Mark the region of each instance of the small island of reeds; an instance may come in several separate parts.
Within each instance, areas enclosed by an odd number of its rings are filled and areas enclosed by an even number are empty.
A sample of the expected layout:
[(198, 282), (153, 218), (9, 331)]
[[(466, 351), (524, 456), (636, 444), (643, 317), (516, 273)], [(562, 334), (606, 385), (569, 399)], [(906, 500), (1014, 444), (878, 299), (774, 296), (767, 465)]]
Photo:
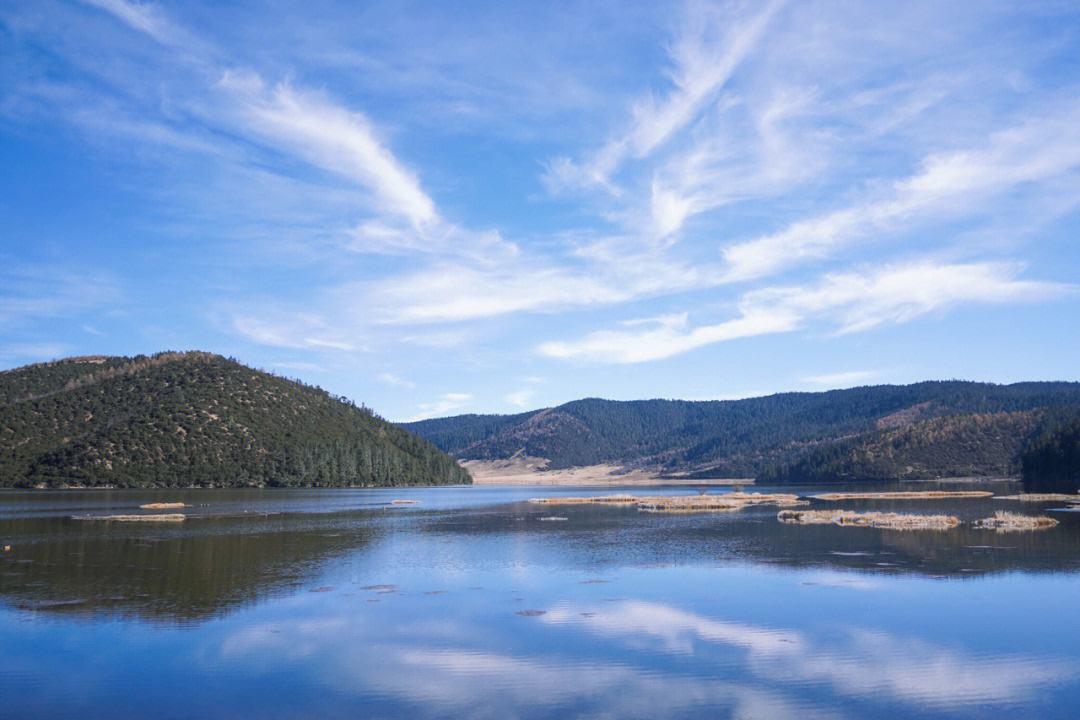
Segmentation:
[(989, 491), (936, 491), (902, 491), (868, 492), (828, 493), (811, 496), (816, 500), (829, 501), (868, 500), (926, 500), (947, 499), (980, 498), (992, 497), (993, 493)]
[(639, 511), (646, 512), (690, 513), (699, 512), (730, 512), (754, 505), (771, 504), (787, 507), (809, 504), (797, 495), (785, 493), (750, 493), (735, 492), (719, 495), (687, 495), (651, 496), (614, 495), (587, 497), (559, 497), (533, 498), (529, 502), (550, 505), (595, 504), (618, 505), (635, 505)]
[(845, 510), (781, 510), (777, 517), (781, 522), (806, 525), (815, 524), (830, 524), (845, 527), (867, 527), (897, 530), (946, 530), (959, 526), (960, 520), (956, 516), (911, 514), (879, 512), (860, 512)]
[(186, 520), (187, 515), (180, 513), (168, 513), (164, 514), (122, 514), (99, 516), (83, 515), (85, 516), (72, 516), (76, 520), (122, 522), (181, 522)]
[(1044, 516), (1036, 516), (997, 511), (993, 517), (982, 519), (975, 522), (974, 527), (982, 529), (992, 529), (999, 533), (1014, 532), (1028, 532), (1053, 528), (1059, 524), (1058, 520)]

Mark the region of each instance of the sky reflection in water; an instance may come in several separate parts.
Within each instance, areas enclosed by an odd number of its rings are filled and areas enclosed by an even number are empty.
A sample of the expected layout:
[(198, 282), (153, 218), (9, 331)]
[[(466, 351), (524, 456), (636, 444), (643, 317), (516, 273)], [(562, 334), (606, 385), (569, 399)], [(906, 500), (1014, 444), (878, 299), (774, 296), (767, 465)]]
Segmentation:
[[(0, 496), (0, 534), (16, 547), (0, 562), (0, 687), (5, 717), (300, 717), (695, 717), (973, 717), (1005, 711), (1016, 717), (1073, 717), (1080, 704), (1080, 637), (1072, 625), (1080, 586), (1076, 515), (1061, 516), (1062, 526), (1039, 536), (898, 534), (873, 530), (782, 527), (768, 510), (721, 516), (644, 516), (614, 508), (572, 508), (565, 523), (538, 522), (552, 510), (518, 502), (537, 490), (446, 490), (368, 491), (358, 509), (355, 494), (308, 495), (305, 513), (192, 520), (175, 529), (74, 523), (37, 505), (13, 513), (11, 496)], [(261, 511), (278, 496), (203, 495)], [(422, 505), (395, 509), (380, 504), (407, 493)]]

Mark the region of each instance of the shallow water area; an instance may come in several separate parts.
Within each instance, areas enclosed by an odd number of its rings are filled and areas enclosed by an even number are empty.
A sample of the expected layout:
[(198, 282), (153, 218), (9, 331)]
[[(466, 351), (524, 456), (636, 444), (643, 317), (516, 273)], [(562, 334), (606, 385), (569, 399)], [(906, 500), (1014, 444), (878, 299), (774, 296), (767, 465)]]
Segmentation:
[[(962, 526), (941, 533), (779, 523), (776, 507), (757, 506), (716, 514), (642, 513), (632, 505), (532, 505), (529, 497), (613, 494), (619, 488), (485, 487), (312, 490), (61, 491), (0, 492), (0, 574), (0, 689), (4, 718), (77, 717), (376, 717), (380, 718), (729, 717), (1013, 717), (1072, 718), (1080, 706), (1080, 633), (1072, 630), (1080, 587), (1080, 514), (1054, 513), (1060, 524), (1043, 532), (1000, 534), (970, 524), (1003, 508), (990, 498), (842, 502), (852, 510), (954, 514)], [(71, 516), (137, 513), (140, 503), (185, 502), (184, 523), (77, 522)], [(626, 490), (647, 495), (731, 492), (702, 486)], [(1011, 504), (1012, 512), (1046, 514), (1059, 503)], [(755, 488), (759, 492), (796, 492), (805, 497), (836, 488)], [(1016, 485), (993, 483), (957, 487), (1009, 494)]]

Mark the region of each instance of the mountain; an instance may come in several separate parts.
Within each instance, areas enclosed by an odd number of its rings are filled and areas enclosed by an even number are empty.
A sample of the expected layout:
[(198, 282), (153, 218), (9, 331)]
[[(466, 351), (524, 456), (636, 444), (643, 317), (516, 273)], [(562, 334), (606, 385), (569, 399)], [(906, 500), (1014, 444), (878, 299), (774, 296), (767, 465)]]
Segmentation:
[(126, 487), (415, 485), (471, 482), (467, 472), (431, 443), (382, 419), (369, 410), (316, 388), (243, 366), (234, 360), (203, 352), (168, 352), (148, 357), (79, 357), (0, 372), (0, 487), (107, 485)]
[(1080, 492), (1080, 414), (1057, 423), (1033, 441), (1026, 449), (1021, 458), (1023, 483), (1028, 492)]
[(550, 470), (603, 463), (694, 477), (759, 477), (775, 482), (824, 482), (894, 478), (922, 479), (976, 475), (1010, 475), (1018, 473), (1020, 455), (1030, 438), (1044, 430), (1047, 415), (1080, 405), (1080, 383), (1036, 382), (1005, 385), (946, 380), (902, 386), (887, 385), (814, 393), (787, 393), (741, 400), (696, 402), (672, 400), (615, 401), (588, 399), (517, 415), (467, 415), (403, 424), (460, 459), (501, 460), (518, 454), (547, 459)]

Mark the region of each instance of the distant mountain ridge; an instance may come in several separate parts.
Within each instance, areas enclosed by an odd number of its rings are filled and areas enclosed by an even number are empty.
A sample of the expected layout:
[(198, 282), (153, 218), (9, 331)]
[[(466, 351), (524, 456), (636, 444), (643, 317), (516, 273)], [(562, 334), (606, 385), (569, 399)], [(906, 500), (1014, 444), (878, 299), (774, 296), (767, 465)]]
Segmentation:
[(1017, 475), (1022, 452), (1031, 439), (1060, 417), (1080, 409), (1080, 382), (1029, 382), (1006, 385), (960, 381), (930, 381), (905, 386), (882, 385), (814, 393), (786, 393), (734, 401), (691, 401), (669, 400), (613, 401), (590, 398), (516, 415), (466, 415), (403, 424), (460, 459), (497, 460), (519, 455), (548, 459), (551, 469), (606, 463), (690, 477), (757, 477), (774, 482), (829, 482), (890, 479), (928, 479), (940, 477)]
[(436, 446), (348, 401), (316, 388), (241, 365), (236, 361), (206, 352), (168, 352), (150, 356), (126, 357), (86, 356), (0, 371), (0, 486), (119, 486), (123, 487), (416, 485), (471, 482), (468, 473)]

